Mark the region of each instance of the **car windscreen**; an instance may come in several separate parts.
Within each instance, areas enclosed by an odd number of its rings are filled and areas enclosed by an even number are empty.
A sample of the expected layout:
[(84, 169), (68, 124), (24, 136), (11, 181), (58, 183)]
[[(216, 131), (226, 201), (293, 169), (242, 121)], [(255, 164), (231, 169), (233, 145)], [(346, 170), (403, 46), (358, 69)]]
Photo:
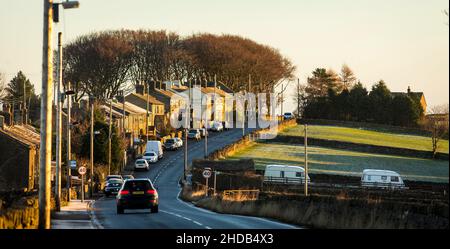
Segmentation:
[(144, 156), (153, 156), (157, 155), (153, 152), (148, 152), (150, 153), (145, 153)]
[(113, 180), (109, 180), (107, 183), (108, 185), (117, 186), (121, 185), (123, 182), (124, 181), (120, 180), (112, 179)]
[(145, 160), (137, 160), (136, 163), (141, 164), (145, 164)]
[(124, 189), (131, 191), (144, 191), (152, 188), (150, 182), (146, 181), (127, 181), (125, 184)]

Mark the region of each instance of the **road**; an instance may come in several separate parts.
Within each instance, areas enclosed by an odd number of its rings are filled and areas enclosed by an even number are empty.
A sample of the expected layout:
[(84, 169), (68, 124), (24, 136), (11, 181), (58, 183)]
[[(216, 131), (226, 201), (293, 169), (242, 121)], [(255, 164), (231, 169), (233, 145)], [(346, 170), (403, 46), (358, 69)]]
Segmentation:
[[(184, 148), (177, 151), (166, 151), (164, 159), (155, 164), (152, 164), (151, 170), (147, 172), (135, 172), (134, 177), (147, 177), (151, 179), (158, 188), (159, 198), (159, 213), (150, 214), (149, 210), (125, 210), (125, 214), (119, 215), (116, 212), (115, 199), (102, 197), (94, 203), (93, 208), (94, 217), (104, 228), (111, 229), (291, 229), (296, 227), (292, 225), (286, 224), (263, 218), (235, 215), (221, 214), (196, 207), (190, 203), (185, 202), (177, 198), (181, 190), (179, 184), (179, 180), (183, 173), (184, 161)], [(232, 129), (232, 130), (216, 133), (210, 133), (208, 140), (208, 151), (216, 150), (241, 138), (242, 134), (242, 129)], [(192, 159), (204, 157), (204, 140), (197, 142), (189, 139), (188, 144), (189, 155), (188, 160), (191, 164)]]

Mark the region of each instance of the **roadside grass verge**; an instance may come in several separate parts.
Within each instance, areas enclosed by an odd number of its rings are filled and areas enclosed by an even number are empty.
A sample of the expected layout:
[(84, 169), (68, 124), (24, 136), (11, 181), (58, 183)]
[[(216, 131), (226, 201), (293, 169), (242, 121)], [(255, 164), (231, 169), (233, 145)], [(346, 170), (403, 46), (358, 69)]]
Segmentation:
[[(447, 161), (396, 156), (357, 152), (346, 150), (331, 149), (320, 147), (308, 147), (308, 164), (310, 173), (321, 174), (347, 175), (352, 176), (361, 176), (363, 169), (380, 169), (393, 170), (401, 174), (405, 180), (431, 182), (449, 182), (449, 165)], [(254, 145), (238, 151), (227, 159), (233, 160), (242, 159), (253, 159), (258, 170), (264, 170), (267, 164), (278, 164), (304, 166), (304, 146), (270, 143), (255, 143)]]
[[(355, 128), (331, 126), (315, 125), (308, 125), (308, 137), (320, 139), (339, 141), (363, 144), (383, 146), (427, 151), (431, 151), (432, 146), (431, 137), (396, 133), (392, 133), (384, 131), (377, 131), (364, 128)], [(287, 128), (279, 134), (281, 135), (290, 136), (304, 136), (304, 129), (303, 125), (296, 125), (298, 126)], [(438, 152), (449, 154), (449, 140), (441, 140), (438, 146)]]

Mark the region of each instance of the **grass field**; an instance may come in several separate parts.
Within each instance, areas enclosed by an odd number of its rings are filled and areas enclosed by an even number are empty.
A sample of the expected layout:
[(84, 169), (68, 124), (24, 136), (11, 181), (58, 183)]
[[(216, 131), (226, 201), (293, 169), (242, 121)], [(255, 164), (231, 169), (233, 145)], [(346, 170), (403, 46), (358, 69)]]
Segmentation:
[[(317, 147), (308, 147), (308, 162), (310, 173), (316, 173), (346, 175), (360, 176), (364, 169), (386, 169), (393, 170), (401, 174), (406, 180), (439, 182), (449, 182), (449, 165), (448, 161), (414, 158), (386, 155), (363, 153), (344, 150), (340, 150)], [(227, 159), (236, 159), (249, 158), (254, 159), (257, 169), (264, 169), (267, 164), (279, 164), (304, 166), (304, 147), (300, 146), (281, 144), (255, 144), (255, 145), (240, 151)]]
[[(381, 132), (370, 130), (353, 128), (330, 126), (308, 125), (308, 137), (322, 139), (357, 143), (393, 147), (403, 148), (427, 151), (431, 151), (431, 138), (423, 136), (398, 134), (393, 133)], [(287, 129), (280, 133), (281, 135), (296, 136), (304, 136), (304, 127), (301, 125), (300, 125)], [(441, 140), (438, 147), (438, 151), (444, 153), (449, 153), (449, 140)]]

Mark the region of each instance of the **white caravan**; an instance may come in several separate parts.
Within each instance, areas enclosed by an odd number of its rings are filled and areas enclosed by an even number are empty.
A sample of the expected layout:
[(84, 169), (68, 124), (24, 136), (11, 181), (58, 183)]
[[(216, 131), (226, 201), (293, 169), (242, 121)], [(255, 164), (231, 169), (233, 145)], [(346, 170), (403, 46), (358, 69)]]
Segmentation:
[(156, 153), (157, 154), (159, 159), (163, 158), (163, 151), (161, 142), (156, 140), (150, 140), (152, 141), (148, 141), (146, 145), (146, 149), (145, 152), (151, 152), (151, 151)]
[[(279, 165), (267, 165), (265, 170), (264, 177), (264, 182), (269, 183), (293, 184), (305, 184), (305, 172), (304, 168), (299, 166)], [(310, 182), (310, 178), (308, 174), (307, 179), (308, 183)]]
[(390, 188), (403, 188), (406, 186), (405, 185), (401, 176), (396, 172), (387, 170), (365, 169), (363, 172), (361, 179), (361, 186), (366, 187)]

